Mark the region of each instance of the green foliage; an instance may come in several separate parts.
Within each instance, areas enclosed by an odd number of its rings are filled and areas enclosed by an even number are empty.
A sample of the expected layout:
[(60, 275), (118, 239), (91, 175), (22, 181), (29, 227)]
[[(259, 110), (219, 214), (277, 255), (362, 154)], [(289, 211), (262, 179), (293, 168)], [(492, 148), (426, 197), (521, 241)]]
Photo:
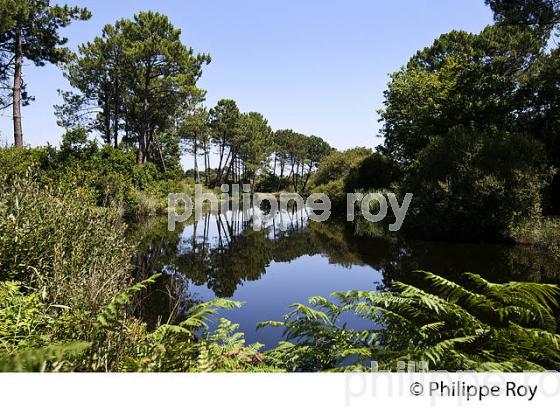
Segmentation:
[(539, 30), (544, 30), (545, 34), (549, 34), (554, 25), (560, 23), (560, 2), (557, 0), (526, 0), (520, 1), (498, 0), (484, 0), (490, 6), (494, 13), (495, 18), (500, 24), (509, 25), (518, 25), (527, 26)]
[(56, 342), (53, 330), (58, 320), (58, 313), (68, 308), (66, 307), (52, 305), (48, 306), (43, 303), (38, 293), (25, 294), (22, 290), (21, 282), (0, 282), (0, 372), (39, 371), (47, 371), (52, 372), (74, 370), (72, 360), (81, 355), (91, 345), (81, 342)]
[[(394, 291), (377, 293), (368, 291), (336, 292), (333, 296), (336, 302), (321, 298), (311, 298), (308, 306), (297, 304), (282, 322), (272, 322), (261, 324), (284, 328), (284, 334), (287, 340), (267, 354), (267, 360), (290, 371), (300, 370), (307, 371), (343, 370), (347, 369), (366, 370), (370, 360), (378, 361), (382, 369), (396, 370), (398, 361), (427, 362), (432, 370), (510, 371), (560, 369), (560, 335), (556, 334), (559, 288), (553, 285), (514, 282), (503, 284), (492, 283), (475, 274), (466, 273), (461, 276), (462, 285), (428, 272), (417, 272), (423, 276), (423, 283), (426, 290), (399, 282), (393, 283)], [(372, 323), (366, 330), (361, 331), (348, 328), (343, 317), (350, 312)]]
[(254, 191), (262, 193), (267, 193), (285, 191), (289, 191), (291, 188), (291, 180), (287, 177), (281, 177), (278, 175), (267, 173), (258, 178), (256, 186)]
[[(111, 208), (102, 209), (89, 202), (81, 202), (82, 212), (76, 204), (76, 196), (37, 187), (34, 182), (16, 182), (14, 189), (2, 191), (0, 210), (10, 210), (0, 221), (8, 221), (0, 230), (2, 242), (0, 264), (3, 273), (15, 272), (25, 283), (3, 282), (0, 288), (0, 368), (14, 371), (272, 371), (364, 369), (369, 360), (380, 360), (383, 367), (392, 368), (397, 360), (426, 360), (435, 369), (513, 370), (558, 368), (559, 359), (556, 326), (558, 288), (554, 286), (522, 283), (492, 284), (475, 275), (465, 273), (462, 286), (431, 274), (425, 274), (428, 281), (426, 289), (395, 283), (395, 292), (351, 292), (336, 294), (338, 304), (323, 298), (312, 298), (312, 306), (294, 305), (284, 322), (270, 324), (285, 327), (287, 341), (271, 352), (260, 353), (261, 345), (247, 346), (235, 325), (222, 319), (216, 329), (210, 324), (219, 309), (238, 307), (238, 303), (220, 299), (192, 307), (180, 323), (166, 323), (151, 330), (131, 313), (135, 295), (154, 282), (155, 277), (127, 288), (131, 248), (117, 246), (124, 236), (115, 219), (109, 218)], [(362, 331), (354, 330), (340, 322), (351, 312), (371, 321), (372, 327)], [(77, 224), (75, 232), (60, 215), (65, 208)], [(21, 230), (36, 225), (43, 230), (40, 234)], [(320, 230), (322, 243), (331, 241), (329, 232)], [(19, 208), (27, 209), (26, 216), (16, 212)], [(43, 202), (56, 206), (50, 212)], [(18, 246), (9, 243), (16, 238)]]
[(535, 223), (533, 222), (524, 224), (517, 227), (511, 233), (516, 243), (537, 245), (539, 248), (543, 248), (550, 252), (551, 257), (550, 258), (551, 261), (560, 261), (560, 220), (557, 218), (544, 218)]
[(41, 346), (48, 338), (46, 330), (51, 319), (47, 314), (45, 306), (41, 302), (38, 294), (35, 293), (28, 295), (23, 294), (20, 282), (7, 282), (0, 282), (0, 352), (5, 352), (12, 353), (17, 350)]
[[(0, 86), (11, 91), (0, 95), (0, 109), (14, 104), (15, 145), (23, 145), (19, 105), (31, 102), (21, 75), (24, 59), (39, 65), (65, 62), (65, 75), (76, 92), (61, 92), (65, 103), (56, 109), (62, 126), (69, 128), (59, 148), (0, 149), (0, 371), (308, 371), (362, 369), (372, 360), (380, 360), (382, 368), (394, 369), (396, 361), (427, 361), (433, 369), (510, 371), (560, 369), (557, 286), (522, 283), (495, 284), (468, 273), (453, 281), (423, 271), (420, 286), (395, 282), (391, 293), (352, 291), (309, 300), (311, 306), (296, 304), (283, 321), (266, 324), (284, 328), (287, 341), (263, 355), (260, 344), (247, 346), (237, 326), (222, 318), (215, 329), (211, 322), (220, 309), (233, 309), (240, 304), (222, 299), (191, 307), (182, 323), (165, 323), (151, 330), (132, 314), (134, 301), (156, 278), (131, 285), (132, 248), (124, 236), (123, 212), (139, 217), (163, 210), (167, 192), (192, 191), (192, 180), (183, 180), (179, 160), (183, 142), (194, 156), (194, 178), (199, 181), (197, 155), (204, 155), (206, 183), (241, 182), (269, 191), (288, 189), (327, 193), (336, 207), (343, 207), (347, 190), (390, 189), (416, 195), (404, 229), (427, 238), (502, 239), (541, 243), (558, 253), (557, 221), (540, 219), (542, 208), (551, 213), (560, 211), (559, 52), (549, 41), (559, 19), (558, 0), (488, 1), (498, 23), (476, 34), (453, 30), (417, 53), (402, 70), (392, 75), (381, 116), (385, 143), (378, 153), (361, 147), (343, 152), (334, 151), (323, 139), (287, 130), (272, 131), (261, 113), (241, 113), (234, 100), (221, 100), (210, 112), (202, 106), (205, 92), (196, 87), (209, 56), (195, 53), (180, 40), (181, 33), (160, 13), (143, 12), (105, 27), (99, 37), (80, 46), (77, 55), (71, 55), (58, 31), (73, 20), (90, 18), (86, 8), (53, 5), (47, 0), (0, 0)], [(276, 249), (256, 233), (245, 236), (252, 259), (233, 246), (236, 260), (225, 268), (214, 261), (224, 254), (211, 254), (206, 262), (222, 267), (210, 274), (230, 277), (217, 280), (218, 293), (232, 293), (240, 278), (259, 274)], [(311, 232), (332, 248), (331, 259), (353, 250), (339, 246), (335, 233), (316, 225)], [(343, 319), (353, 313), (372, 323), (367, 330), (349, 329)], [(383, 236), (383, 228), (359, 225), (355, 231), (372, 236)], [(210, 171), (211, 144), (218, 148), (219, 168)], [(295, 245), (278, 257), (288, 259), (300, 251)], [(106, 143), (102, 148), (90, 139), (92, 132)], [(246, 260), (256, 261), (248, 274)], [(310, 249), (302, 235), (296, 239)]]
[(23, 147), (23, 134), (21, 120), (21, 106), (29, 104), (33, 99), (27, 92), (22, 73), (25, 60), (32, 62), (37, 66), (43, 66), (47, 63), (57, 64), (67, 60), (70, 54), (69, 50), (64, 46), (68, 40), (60, 35), (60, 30), (66, 27), (74, 20), (88, 20), (91, 15), (87, 9), (65, 5), (51, 5), (50, 0), (0, 0), (0, 64), (1, 68), (0, 83), (5, 90), (5, 83), (11, 80), (13, 85), (8, 96), (0, 96), (1, 110), (11, 105), (13, 109), (14, 139), (15, 147)]
[(527, 104), (525, 67), (531, 63), (544, 45), (542, 40), (529, 31), (512, 27), (489, 26), (478, 35), (455, 30), (438, 38), (433, 45), (417, 52), (404, 68), (392, 75), (392, 80), (385, 94), (385, 109), (380, 112), (383, 122), (384, 150), (398, 161), (407, 163), (414, 161), (432, 137), (448, 135), (449, 129), (460, 125), (482, 131), (497, 129), (501, 131), (520, 131), (514, 113), (523, 112)]
[[(264, 369), (258, 345), (247, 346), (233, 324), (224, 322), (213, 331), (208, 324), (220, 309), (230, 309), (240, 305), (234, 301), (219, 300), (195, 306), (189, 310), (184, 321), (178, 324), (164, 324), (151, 331), (131, 313), (138, 293), (154, 283), (157, 276), (130, 286), (133, 250), (126, 240), (120, 214), (114, 207), (97, 207), (88, 193), (40, 187), (36, 181), (15, 179), (12, 184), (1, 184), (0, 198), (0, 371), (231, 371)], [(14, 278), (23, 282), (5, 281)]]
[(178, 167), (179, 154), (179, 137), (175, 131), (175, 121), (185, 104), (192, 99), (199, 99), (204, 93), (195, 86), (201, 75), (203, 65), (210, 62), (210, 57), (203, 54), (194, 54), (193, 50), (180, 41), (181, 31), (173, 26), (167, 16), (154, 12), (139, 12), (133, 19), (121, 19), (113, 25), (106, 25), (100, 37), (79, 47), (79, 54), (67, 67), (66, 76), (79, 93), (63, 93), (65, 104), (57, 108), (62, 125), (73, 127), (85, 127), (99, 132), (106, 143), (118, 146), (120, 140), (137, 148), (137, 163), (142, 164), (149, 160), (159, 165), (162, 172)]
[(42, 348), (22, 350), (10, 355), (0, 354), (0, 372), (52, 372), (69, 371), (74, 370), (73, 359), (80, 356), (89, 348), (89, 344), (81, 342), (73, 342), (75, 343), (56, 344), (52, 344)]
[(360, 147), (341, 152), (342, 151), (333, 151), (323, 159), (319, 168), (313, 178), (312, 182), (314, 186), (319, 186), (340, 179), (345, 180), (353, 168), (359, 166), (363, 160), (371, 155), (372, 153), (370, 149)]
[(378, 152), (376, 152), (363, 160), (358, 166), (352, 168), (345, 180), (345, 187), (348, 192), (364, 191), (384, 189), (389, 189), (395, 183), (400, 181), (402, 173), (398, 164), (394, 162), (391, 158)]
[(516, 226), (538, 222), (542, 208), (541, 199), (543, 190), (550, 173), (544, 162), (544, 152), (538, 142), (526, 135), (517, 134), (483, 133), (455, 127), (446, 137), (432, 138), (426, 147), (418, 154), (416, 162), (407, 168), (407, 174), (400, 188), (401, 192), (414, 192), (413, 204), (403, 227), (409, 233), (427, 238), (466, 239), (511, 239)]
[(331, 201), (331, 204), (334, 209), (344, 209), (346, 202), (346, 196), (347, 192), (345, 189), (345, 181), (342, 179), (335, 179), (337, 180), (330, 181), (326, 183), (313, 188), (311, 192), (314, 193), (318, 193), (327, 195)]
[(540, 108), (525, 111), (522, 126), (543, 143), (547, 153), (547, 162), (556, 169), (556, 174), (545, 196), (545, 211), (550, 214), (560, 215), (560, 126), (560, 94), (558, 90), (560, 86), (560, 48), (555, 48), (537, 60), (530, 76), (529, 83), (532, 104)]
[[(178, 131), (180, 139), (186, 147), (186, 152), (193, 155), (194, 163), (193, 174), (196, 183), (200, 183), (200, 171), (198, 161), (199, 153), (204, 156), (205, 174), (207, 170), (209, 162), (210, 132), (210, 114), (208, 110), (200, 104), (194, 104), (194, 107), (189, 107), (182, 113), (180, 126)], [(206, 174), (206, 184), (209, 185), (209, 179)]]
[[(261, 114), (254, 112), (241, 115), (239, 123), (237, 146), (234, 147), (234, 159), (238, 157), (243, 161), (244, 171), (245, 177), (248, 181), (252, 181), (252, 187), (254, 188), (256, 182), (257, 172), (266, 167), (272, 150), (272, 131), (267, 121)], [(236, 166), (234, 162), (231, 166)]]
[(334, 208), (343, 208), (346, 203), (346, 191), (348, 183), (348, 179), (351, 175), (354, 181), (355, 177), (362, 165), (363, 161), (373, 154), (370, 149), (360, 147), (351, 149), (344, 151), (332, 151), (322, 159), (320, 165), (310, 181), (311, 185), (311, 192), (318, 193), (324, 193), (329, 196)]
[(275, 131), (273, 138), (274, 145), (273, 162), (273, 174), (276, 178), (277, 167), (280, 173), (276, 190), (280, 191), (285, 177), (291, 181), (293, 191), (306, 193), (311, 176), (315, 173), (320, 163), (324, 160), (333, 149), (329, 144), (319, 137), (313, 135), (309, 136), (295, 132), (289, 129)]
[(140, 166), (136, 164), (136, 156), (134, 152), (126, 152), (108, 145), (99, 147), (88, 139), (84, 131), (79, 129), (67, 132), (64, 136), (60, 148), (31, 148), (27, 149), (10, 148), (0, 149), (0, 175), (4, 175), (8, 184), (27, 173), (28, 169), (32, 169), (34, 179), (43, 184), (69, 191), (73, 190), (86, 191), (94, 200), (97, 205), (104, 207), (120, 207), (128, 218), (139, 218), (156, 214), (166, 209), (168, 192), (192, 192), (193, 182), (183, 178), (181, 173), (170, 170), (166, 173), (160, 172), (154, 163), (148, 163)]
[[(161, 372), (175, 371), (204, 372), (217, 371), (221, 372), (230, 371), (256, 371), (265, 369), (259, 349), (263, 346), (257, 344), (246, 346), (244, 341), (243, 334), (236, 332), (238, 326), (222, 318), (215, 330), (210, 331), (208, 325), (219, 309), (229, 309), (239, 307), (238, 303), (221, 299), (197, 305), (190, 309), (185, 320), (177, 325), (164, 324), (160, 326), (153, 332), (146, 334), (145, 342), (140, 344), (134, 356), (129, 357), (123, 360), (123, 368), (129, 371), (156, 371)], [(201, 333), (197, 332), (201, 328), (207, 329)]]
[[(497, 24), (484, 28), (478, 35), (457, 30), (440, 36), (431, 46), (417, 52), (401, 70), (393, 74), (385, 96), (385, 108), (380, 112), (383, 123), (382, 134), (385, 138), (381, 151), (402, 166), (404, 182), (398, 186), (401, 193), (410, 192), (415, 195), (411, 211), (416, 214), (408, 232), (422, 237), (454, 239), (512, 238), (511, 233), (528, 224), (537, 224), (542, 211), (554, 214), (559, 212), (560, 185), (557, 125), (560, 111), (558, 101), (558, 48), (550, 47), (551, 31), (558, 22), (559, 3), (555, 0), (537, 0), (515, 1), (487, 0), (495, 14)], [(468, 221), (476, 217), (478, 227), (470, 226)]]
[(0, 288), (1, 303), (0, 308), (0, 371), (46, 371), (50, 372), (67, 371), (156, 371), (160, 372), (259, 371), (272, 371), (276, 369), (264, 364), (264, 356), (258, 352), (263, 345), (256, 344), (246, 347), (243, 334), (236, 331), (238, 326), (222, 318), (216, 330), (209, 330), (209, 324), (219, 309), (228, 309), (239, 307), (239, 303), (221, 299), (195, 306), (189, 311), (185, 320), (177, 325), (165, 324), (158, 326), (154, 331), (148, 332), (146, 326), (129, 314), (134, 295), (154, 283), (157, 275), (130, 287), (119, 294), (93, 318), (90, 311), (81, 309), (54, 309), (51, 315), (44, 314), (46, 309), (35, 293), (25, 297), (18, 283), (2, 283)]
[(40, 168), (48, 159), (48, 148), (0, 148), (0, 176), (3, 176), (7, 182), (11, 182), (16, 177), (20, 177), (26, 174), (29, 168)]
[(129, 261), (131, 248), (124, 238), (125, 227), (117, 208), (97, 208), (88, 193), (80, 190), (72, 191), (41, 186), (30, 177), (8, 184), (5, 180), (0, 183), (0, 280), (21, 280), (37, 289), (38, 293), (51, 303), (86, 308), (94, 311), (105, 304), (129, 282)]
[(14, 43), (18, 28), (21, 32), (24, 52), (24, 57), (38, 66), (43, 66), (46, 62), (57, 63), (68, 57), (69, 51), (63, 47), (68, 40), (60, 35), (59, 30), (67, 26), (74, 20), (86, 20), (90, 18), (91, 14), (87, 9), (76, 7), (53, 5), (47, 0), (1, 0), (0, 5), (1, 18), (3, 25), (3, 47), (2, 52), (14, 52), (15, 48)]

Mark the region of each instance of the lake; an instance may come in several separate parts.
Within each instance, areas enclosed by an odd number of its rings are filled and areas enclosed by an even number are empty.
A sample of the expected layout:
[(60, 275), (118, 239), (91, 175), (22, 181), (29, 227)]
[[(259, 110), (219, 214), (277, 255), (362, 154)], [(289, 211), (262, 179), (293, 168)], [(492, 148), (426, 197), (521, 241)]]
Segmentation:
[[(292, 303), (305, 303), (310, 296), (329, 296), (333, 291), (389, 289), (393, 280), (413, 282), (411, 272), (418, 269), (426, 270), (452, 279), (463, 272), (473, 272), (495, 282), (520, 281), (555, 282), (557, 262), (549, 254), (529, 246), (480, 243), (457, 243), (410, 241), (396, 235), (389, 235), (377, 227), (334, 220), (321, 223), (309, 221), (306, 209), (276, 215), (268, 221), (259, 221), (260, 230), (253, 230), (255, 218), (231, 213), (216, 215), (207, 213), (198, 221), (193, 220), (181, 225), (173, 232), (167, 231), (167, 218), (154, 218), (131, 227), (131, 234), (139, 243), (135, 262), (138, 278), (143, 279), (161, 271), (163, 275), (154, 288), (143, 295), (136, 312), (152, 326), (158, 322), (179, 321), (191, 305), (219, 297), (245, 302), (240, 309), (223, 312), (222, 316), (238, 324), (248, 343), (260, 342), (272, 349), (282, 337), (281, 329), (266, 328), (256, 331), (257, 323), (270, 320), (280, 321)], [(348, 318), (350, 325), (358, 328), (364, 325), (358, 319)]]

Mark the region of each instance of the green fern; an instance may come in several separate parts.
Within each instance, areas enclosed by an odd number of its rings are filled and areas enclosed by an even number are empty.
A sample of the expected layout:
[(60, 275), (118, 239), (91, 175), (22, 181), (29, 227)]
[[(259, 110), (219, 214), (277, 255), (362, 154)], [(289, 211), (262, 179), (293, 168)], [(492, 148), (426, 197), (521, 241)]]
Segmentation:
[(155, 282), (162, 274), (156, 274), (147, 279), (136, 284), (130, 287), (125, 291), (119, 294), (113, 299), (111, 303), (103, 308), (97, 317), (97, 327), (109, 327), (112, 325), (119, 324), (120, 317), (129, 305), (132, 297), (137, 293), (145, 289)]
[(47, 371), (51, 372), (66, 371), (74, 370), (74, 365), (72, 359), (83, 354), (90, 346), (90, 343), (78, 342), (60, 344), (52, 344), (42, 348), (20, 350), (15, 353), (0, 355), (0, 372), (43, 372)]
[[(556, 334), (559, 289), (554, 285), (512, 282), (505, 284), (492, 283), (475, 274), (463, 274), (464, 286), (429, 272), (417, 271), (423, 278), (424, 289), (400, 282), (392, 283), (395, 291), (379, 293), (366, 291), (337, 292), (332, 295), (334, 302), (319, 298), (311, 298), (308, 306), (297, 304), (282, 322), (263, 323), (259, 326), (283, 327), (285, 339), (296, 343), (284, 343), (267, 354), (267, 360), (288, 370), (318, 371), (333, 371), (366, 369), (371, 361), (379, 362), (382, 368), (395, 370), (399, 361), (427, 362), (432, 369), (445, 370), (510, 371), (560, 369), (560, 335)], [(340, 313), (348, 310), (372, 323), (371, 329), (357, 332), (340, 321)]]

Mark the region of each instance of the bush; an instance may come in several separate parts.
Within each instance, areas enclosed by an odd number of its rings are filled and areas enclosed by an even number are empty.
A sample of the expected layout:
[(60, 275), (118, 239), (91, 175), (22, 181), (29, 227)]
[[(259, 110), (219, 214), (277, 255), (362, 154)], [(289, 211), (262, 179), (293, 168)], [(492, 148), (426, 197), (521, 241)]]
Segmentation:
[(0, 177), (5, 176), (7, 183), (15, 178), (25, 176), (29, 169), (33, 170), (34, 178), (43, 184), (61, 188), (68, 191), (73, 190), (87, 191), (94, 199), (96, 204), (103, 207), (120, 206), (128, 217), (140, 217), (153, 215), (165, 209), (167, 204), (167, 193), (172, 192), (179, 192), (171, 188), (179, 186), (185, 190), (186, 180), (177, 177), (175, 170), (168, 175), (160, 173), (155, 164), (149, 162), (141, 166), (136, 164), (135, 152), (126, 152), (108, 145), (99, 148), (96, 143), (87, 140), (86, 136), (79, 129), (66, 133), (59, 149), (49, 147), (42, 149), (14, 148), (0, 149)]
[(0, 280), (18, 280), (26, 282), (52, 303), (87, 309), (94, 312), (107, 303), (130, 282), (130, 267), (131, 249), (124, 237), (125, 226), (121, 221), (119, 210), (113, 207), (101, 208), (96, 205), (88, 192), (81, 190), (70, 191), (59, 188), (42, 187), (30, 177), (9, 183), (5, 179), (0, 182)]
[(417, 160), (407, 170), (407, 174), (400, 188), (402, 194), (409, 192), (415, 195), (403, 228), (409, 234), (431, 239), (475, 240), (479, 239), (502, 240), (512, 239), (512, 231), (518, 226), (529, 223), (538, 223), (541, 213), (541, 201), (542, 193), (551, 172), (545, 166), (543, 149), (539, 143), (526, 135), (516, 134), (480, 133), (465, 128), (455, 128), (445, 137), (433, 137), (426, 148), (422, 150)]
[[(219, 308), (232, 308), (240, 305), (234, 302), (219, 300), (195, 306), (189, 310), (187, 319), (177, 325), (164, 325), (148, 332), (147, 325), (131, 315), (135, 294), (154, 282), (154, 277), (130, 287), (133, 248), (127, 243), (119, 209), (113, 206), (99, 207), (88, 191), (81, 190), (71, 191), (41, 185), (31, 178), (14, 178), (9, 184), (5, 175), (0, 184), (0, 371), (231, 371), (264, 369), (258, 345), (246, 346), (242, 335), (236, 331), (237, 326), (223, 320), (214, 332), (200, 330)], [(183, 186), (169, 182), (158, 185), (157, 190), (182, 190), (193, 187), (188, 181)]]
[(362, 161), (372, 154), (371, 150), (363, 147), (358, 147), (341, 152), (339, 151), (333, 151), (322, 159), (318, 169), (310, 181), (311, 185), (316, 187), (340, 179), (345, 180), (352, 170), (360, 165)]
[(48, 161), (49, 150), (44, 148), (0, 148), (0, 177), (4, 177), (8, 182), (14, 179), (14, 177), (20, 177), (26, 175), (29, 168), (38, 169), (43, 168)]
[(391, 185), (401, 180), (401, 173), (398, 165), (389, 157), (380, 153), (376, 152), (363, 160), (360, 164), (350, 170), (345, 182), (347, 192), (366, 191), (384, 189), (389, 189)]
[(278, 369), (264, 365), (263, 355), (259, 353), (260, 344), (246, 346), (243, 335), (237, 331), (238, 326), (224, 319), (214, 331), (208, 331), (208, 323), (218, 310), (238, 307), (239, 303), (219, 299), (192, 307), (187, 313), (187, 318), (177, 325), (162, 325), (150, 332), (145, 325), (129, 314), (134, 294), (154, 283), (155, 277), (136, 284), (117, 295), (95, 315), (85, 309), (53, 309), (52, 315), (46, 315), (46, 306), (40, 302), (36, 294), (26, 295), (21, 291), (19, 283), (0, 283), (0, 371), (156, 371), (160, 372), (259, 371), (273, 371)]
[(337, 210), (345, 209), (346, 203), (346, 196), (345, 185), (344, 180), (338, 179), (329, 182), (323, 185), (317, 186), (310, 192), (315, 193), (319, 193), (327, 195), (331, 201), (331, 204), (334, 209)]
[(287, 177), (281, 177), (277, 175), (267, 173), (258, 178), (255, 189), (256, 192), (267, 193), (277, 192), (284, 191), (292, 189), (291, 186), (291, 180)]
[(53, 320), (48, 316), (46, 306), (41, 302), (38, 294), (34, 293), (27, 295), (22, 292), (22, 284), (18, 282), (7, 281), (5, 282), (0, 282), (0, 352), (12, 353), (17, 350), (37, 347), (41, 346), (50, 341), (48, 329), (49, 323)]

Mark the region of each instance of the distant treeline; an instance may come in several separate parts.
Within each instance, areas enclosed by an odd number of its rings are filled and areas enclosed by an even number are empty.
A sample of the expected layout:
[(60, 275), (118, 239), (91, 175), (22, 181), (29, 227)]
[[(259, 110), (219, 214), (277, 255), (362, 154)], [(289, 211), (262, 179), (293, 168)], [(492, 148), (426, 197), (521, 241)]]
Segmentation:
[[(211, 182), (209, 172), (204, 172), (206, 184), (218, 185), (225, 182), (256, 183), (256, 176), (265, 170), (279, 173), (280, 180), (271, 182), (270, 189), (283, 189), (289, 185), (295, 190), (305, 190), (309, 177), (323, 156), (332, 149), (320, 137), (308, 137), (290, 130), (272, 131), (264, 117), (257, 112), (241, 113), (235, 101), (223, 99), (211, 110), (204, 106), (205, 91), (196, 86), (204, 66), (211, 61), (209, 54), (197, 54), (180, 40), (181, 31), (173, 26), (166, 16), (153, 12), (141, 12), (130, 19), (122, 19), (103, 28), (101, 35), (78, 47), (77, 54), (63, 47), (67, 40), (59, 36), (58, 29), (77, 19), (86, 20), (91, 16), (86, 9), (53, 6), (47, 1), (2, 2), (2, 35), (0, 43), (3, 88), (11, 91), (3, 94), (2, 107), (13, 106), (14, 138), (15, 146), (24, 146), (20, 107), (33, 101), (22, 79), (22, 60), (30, 60), (41, 66), (48, 62), (60, 64), (73, 91), (59, 91), (64, 102), (54, 108), (60, 125), (69, 130), (81, 129), (107, 144), (123, 150), (136, 152), (137, 164), (155, 163), (162, 172), (180, 168), (180, 155), (186, 151), (194, 156), (194, 175), (198, 183), (200, 176), (198, 158), (203, 158), (205, 171), (211, 169), (210, 152), (214, 149), (219, 159)], [(19, 86), (9, 87), (10, 80)]]

